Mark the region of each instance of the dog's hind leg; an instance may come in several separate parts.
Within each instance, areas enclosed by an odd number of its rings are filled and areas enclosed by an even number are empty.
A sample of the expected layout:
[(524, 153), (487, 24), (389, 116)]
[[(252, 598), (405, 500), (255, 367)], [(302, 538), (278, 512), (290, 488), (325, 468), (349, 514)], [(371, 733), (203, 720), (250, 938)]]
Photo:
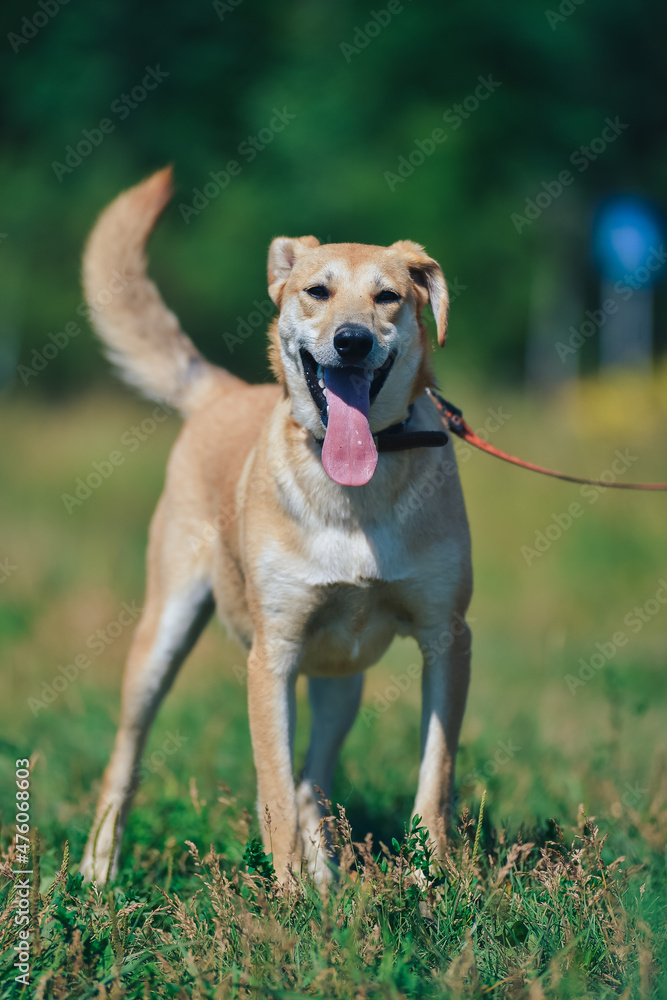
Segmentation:
[(298, 820), (303, 852), (310, 871), (318, 881), (327, 877), (327, 845), (320, 829), (322, 810), (319, 804), (320, 796), (318, 789), (330, 800), (335, 768), (340, 748), (356, 717), (361, 699), (363, 683), (363, 673), (347, 677), (309, 679), (309, 698), (311, 709), (311, 737), (304, 771), (297, 789)]
[(116, 874), (121, 838), (133, 796), (140, 780), (141, 757), (152, 721), (180, 666), (206, 624), (214, 608), (208, 572), (201, 555), (196, 556), (189, 549), (186, 531), (173, 521), (167, 522), (164, 497), (159, 505), (151, 527), (148, 555), (148, 576), (145, 606), (131, 646), (123, 680), (121, 718), (111, 757), (105, 773), (93, 823), (80, 868), (86, 879), (102, 881)]

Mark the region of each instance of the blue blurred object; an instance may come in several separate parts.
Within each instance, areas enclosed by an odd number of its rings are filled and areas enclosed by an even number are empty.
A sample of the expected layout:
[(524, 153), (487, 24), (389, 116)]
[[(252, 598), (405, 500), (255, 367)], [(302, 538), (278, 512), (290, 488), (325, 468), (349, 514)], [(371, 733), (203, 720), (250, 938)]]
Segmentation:
[(595, 312), (600, 334), (600, 364), (602, 368), (613, 366), (649, 368), (652, 359), (654, 313), (652, 287), (664, 271), (665, 253), (662, 245), (663, 229), (659, 214), (651, 205), (637, 198), (618, 196), (601, 205), (594, 220), (592, 249), (601, 274), (600, 309)]
[[(663, 235), (661, 220), (657, 211), (649, 204), (637, 198), (618, 196), (604, 203), (598, 211), (593, 224), (593, 251), (597, 265), (605, 279), (612, 281), (626, 280), (641, 269), (634, 280), (643, 287), (647, 287), (656, 281), (664, 269), (660, 254), (653, 253), (659, 251)], [(651, 267), (645, 266), (651, 257)]]

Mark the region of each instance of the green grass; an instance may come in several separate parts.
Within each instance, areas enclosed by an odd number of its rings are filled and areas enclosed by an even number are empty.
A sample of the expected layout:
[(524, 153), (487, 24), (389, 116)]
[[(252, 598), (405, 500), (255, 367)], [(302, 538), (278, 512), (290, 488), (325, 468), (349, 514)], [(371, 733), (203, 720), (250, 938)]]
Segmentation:
[[(146, 774), (124, 840), (121, 874), (112, 887), (81, 887), (76, 872), (117, 720), (120, 676), (132, 629), (126, 629), (96, 656), (87, 638), (114, 621), (123, 602), (142, 601), (144, 544), (177, 422), (163, 423), (81, 506), (68, 513), (61, 498), (151, 410), (126, 397), (97, 395), (59, 407), (8, 399), (3, 406), (4, 425), (13, 429), (0, 456), (0, 558), (11, 568), (0, 586), (0, 788), (2, 867), (0, 887), (0, 997), (320, 997), (324, 998), (549, 997), (665, 997), (665, 841), (667, 814), (665, 634), (667, 603), (632, 626), (634, 608), (650, 604), (665, 577), (665, 497), (608, 491), (593, 502), (575, 486), (544, 480), (476, 453), (460, 457), (473, 538), (476, 591), (470, 611), (474, 638), (473, 678), (457, 767), (457, 828), (450, 857), (440, 871), (429, 869), (418, 830), (405, 832), (418, 772), (419, 683), (414, 681), (395, 702), (385, 696), (393, 681), (417, 657), (414, 643), (400, 640), (367, 676), (363, 710), (344, 747), (333, 795), (340, 876), (325, 899), (302, 877), (280, 890), (257, 850), (254, 774), (246, 713), (242, 655), (217, 624), (209, 628), (184, 668), (156, 720), (144, 761)], [(491, 439), (506, 450), (577, 473), (596, 475), (610, 468), (617, 448), (637, 455), (625, 478), (665, 480), (663, 429), (667, 415), (666, 378), (596, 382), (547, 400), (444, 384), (474, 427), (483, 427), (488, 406), (511, 415)], [(31, 986), (22, 993), (13, 980), (16, 898), (12, 899), (14, 760), (31, 757), (32, 821), (40, 830), (38, 925), (34, 930)], [(529, 565), (522, 551), (576, 500), (584, 512)], [(628, 638), (589, 679), (573, 688), (568, 680), (621, 630)], [(85, 651), (92, 662), (50, 704), (43, 699), (60, 670)], [(301, 686), (296, 756), (302, 759), (308, 736), (308, 709)], [(621, 393), (633, 420), (628, 424), (619, 407)], [(61, 865), (69, 842), (69, 875)]]

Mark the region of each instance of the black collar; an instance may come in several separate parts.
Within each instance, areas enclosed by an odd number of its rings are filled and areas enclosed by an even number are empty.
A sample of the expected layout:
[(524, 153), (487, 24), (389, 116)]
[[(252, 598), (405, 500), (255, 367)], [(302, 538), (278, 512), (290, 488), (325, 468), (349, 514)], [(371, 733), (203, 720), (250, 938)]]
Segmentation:
[[(408, 417), (403, 421), (390, 426), (373, 435), (378, 453), (399, 451), (425, 447), (442, 447), (448, 442), (448, 434), (444, 431), (420, 430), (410, 431), (406, 429), (411, 418), (414, 404), (410, 404)], [(323, 445), (323, 439), (314, 438), (319, 445)]]

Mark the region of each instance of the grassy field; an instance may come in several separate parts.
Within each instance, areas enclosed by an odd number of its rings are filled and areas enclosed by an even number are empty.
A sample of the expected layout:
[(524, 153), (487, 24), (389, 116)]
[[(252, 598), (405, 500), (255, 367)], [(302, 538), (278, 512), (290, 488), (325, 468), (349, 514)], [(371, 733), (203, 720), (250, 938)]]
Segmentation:
[[(0, 456), (0, 702), (1, 764), (0, 997), (274, 997), (278, 998), (605, 997), (667, 997), (661, 973), (665, 966), (667, 797), (666, 496), (590, 490), (533, 476), (461, 447), (459, 453), (472, 530), (476, 588), (470, 614), (474, 638), (473, 678), (458, 760), (457, 829), (449, 861), (438, 874), (429, 869), (419, 831), (406, 831), (418, 770), (419, 682), (396, 697), (394, 680), (416, 659), (416, 646), (399, 641), (367, 676), (363, 709), (343, 750), (333, 808), (342, 874), (324, 900), (300, 877), (280, 891), (257, 845), (253, 769), (246, 712), (242, 654), (216, 623), (208, 628), (157, 718), (144, 761), (145, 776), (125, 838), (121, 876), (112, 886), (82, 887), (76, 872), (117, 720), (119, 681), (132, 630), (116, 624), (123, 605), (141, 607), (146, 526), (160, 490), (166, 455), (178, 428), (174, 418), (135, 429), (154, 409), (118, 391), (50, 407), (9, 397), (1, 407), (6, 440)], [(633, 480), (667, 479), (663, 436), (667, 420), (667, 374), (653, 378), (594, 381), (541, 400), (502, 390), (443, 383), (474, 428), (487, 428), (495, 445), (578, 474)], [(14, 761), (31, 758), (31, 821), (40, 831), (32, 895), (31, 984), (25, 989), (15, 982)], [(123, 460), (80, 505), (64, 498), (115, 450)], [(301, 687), (297, 756), (305, 751), (309, 711)]]

